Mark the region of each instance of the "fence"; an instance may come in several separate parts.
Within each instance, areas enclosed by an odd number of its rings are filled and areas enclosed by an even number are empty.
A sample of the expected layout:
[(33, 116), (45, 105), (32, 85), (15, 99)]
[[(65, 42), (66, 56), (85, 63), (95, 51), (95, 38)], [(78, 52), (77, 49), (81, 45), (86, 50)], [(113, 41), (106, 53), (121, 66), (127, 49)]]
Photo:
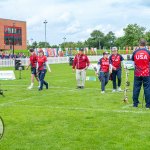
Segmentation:
[[(69, 57), (48, 57), (48, 63), (51, 64), (55, 64), (68, 63), (69, 61)], [(0, 67), (10, 67), (14, 66), (14, 59), (0, 59)], [(88, 57), (91, 62), (96, 61), (97, 61), (103, 56), (88, 56)], [(29, 58), (23, 58), (18, 60), (21, 60), (21, 62), (23, 66), (27, 66), (28, 62), (29, 62)], [(121, 55), (125, 58), (123, 59), (127, 59), (127, 55)]]

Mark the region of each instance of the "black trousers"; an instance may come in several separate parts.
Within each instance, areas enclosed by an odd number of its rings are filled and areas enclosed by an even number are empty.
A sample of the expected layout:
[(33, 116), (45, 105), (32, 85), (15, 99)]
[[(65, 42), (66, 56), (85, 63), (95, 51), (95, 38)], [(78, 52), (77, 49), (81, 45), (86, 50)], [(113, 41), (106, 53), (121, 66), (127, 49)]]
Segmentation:
[(43, 85), (48, 85), (48, 83), (44, 80), (46, 72), (48, 71), (46, 70), (41, 70), (40, 69), (39, 74), (40, 88), (38, 89), (42, 90), (43, 89)]
[(103, 73), (105, 72), (100, 72), (99, 79), (101, 82), (101, 90), (104, 91), (105, 91), (105, 87), (107, 84), (109, 80), (109, 72)]
[(142, 77), (140, 77), (134, 76), (134, 80), (133, 95), (133, 106), (137, 107), (139, 103), (139, 100), (138, 100), (140, 92), (142, 86), (143, 84), (145, 99), (147, 109), (148, 108), (150, 108), (150, 78), (149, 76), (145, 77), (140, 76)]
[(119, 69), (117, 70), (113, 70), (112, 73), (112, 79), (113, 85), (113, 89), (117, 89), (116, 77), (118, 80), (118, 87), (122, 86), (121, 85), (121, 71), (123, 70)]

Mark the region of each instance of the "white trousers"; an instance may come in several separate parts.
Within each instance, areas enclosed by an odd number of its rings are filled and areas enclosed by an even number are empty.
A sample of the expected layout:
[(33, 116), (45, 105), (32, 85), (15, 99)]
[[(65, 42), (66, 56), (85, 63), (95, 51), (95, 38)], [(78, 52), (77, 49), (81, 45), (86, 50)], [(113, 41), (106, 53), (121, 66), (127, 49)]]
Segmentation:
[(83, 86), (84, 88), (85, 85), (86, 75), (86, 71), (87, 70), (83, 69), (82, 70), (76, 69), (76, 76), (77, 86)]

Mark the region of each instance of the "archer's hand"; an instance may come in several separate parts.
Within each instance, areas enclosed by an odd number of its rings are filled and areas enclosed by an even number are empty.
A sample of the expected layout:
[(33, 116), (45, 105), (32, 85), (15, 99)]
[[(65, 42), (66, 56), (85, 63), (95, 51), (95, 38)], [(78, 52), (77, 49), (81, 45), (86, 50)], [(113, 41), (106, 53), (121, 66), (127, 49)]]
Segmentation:
[(88, 65), (85, 69), (86, 71), (88, 69)]
[(98, 76), (98, 74), (99, 73), (95, 72), (95, 75)]
[(112, 67), (113, 70), (116, 70), (116, 67)]
[(112, 72), (112, 70), (109, 70), (110, 75)]

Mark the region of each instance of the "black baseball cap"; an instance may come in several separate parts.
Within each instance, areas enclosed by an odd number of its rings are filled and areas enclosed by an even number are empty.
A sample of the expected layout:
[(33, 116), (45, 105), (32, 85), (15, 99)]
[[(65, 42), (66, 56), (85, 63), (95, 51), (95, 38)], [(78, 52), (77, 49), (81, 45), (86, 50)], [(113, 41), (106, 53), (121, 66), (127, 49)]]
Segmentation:
[(84, 51), (84, 49), (82, 48), (80, 48), (79, 51)]
[(29, 51), (31, 52), (34, 52), (34, 49), (32, 48), (31, 47)]

